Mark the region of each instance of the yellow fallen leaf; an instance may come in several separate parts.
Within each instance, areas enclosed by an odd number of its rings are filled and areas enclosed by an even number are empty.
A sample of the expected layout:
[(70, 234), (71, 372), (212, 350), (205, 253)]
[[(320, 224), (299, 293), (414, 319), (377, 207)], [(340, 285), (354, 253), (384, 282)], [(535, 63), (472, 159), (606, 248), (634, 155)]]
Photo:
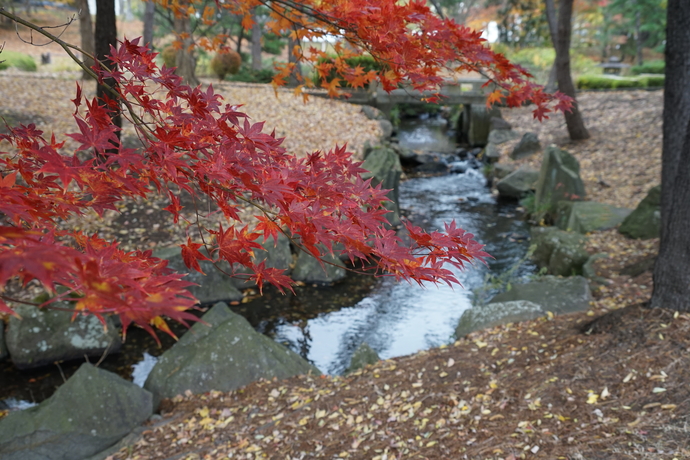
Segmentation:
[(632, 379), (633, 375), (633, 373), (631, 372), (623, 379), (623, 383), (627, 383)]
[(481, 349), (482, 348), (486, 347), (488, 345), (487, 343), (480, 340), (477, 340), (474, 342), (477, 347)]
[(666, 391), (666, 389), (661, 387), (656, 387), (651, 391), (656, 394), (657, 393), (661, 393)]
[(209, 413), (209, 409), (208, 407), (204, 407), (198, 411), (199, 415), (203, 418), (204, 418), (208, 417)]
[(309, 420), (309, 417), (304, 417), (298, 421), (298, 424), (301, 426), (303, 426), (307, 424)]
[(596, 404), (598, 400), (599, 397), (600, 396), (594, 393), (589, 393), (588, 395), (587, 404)]

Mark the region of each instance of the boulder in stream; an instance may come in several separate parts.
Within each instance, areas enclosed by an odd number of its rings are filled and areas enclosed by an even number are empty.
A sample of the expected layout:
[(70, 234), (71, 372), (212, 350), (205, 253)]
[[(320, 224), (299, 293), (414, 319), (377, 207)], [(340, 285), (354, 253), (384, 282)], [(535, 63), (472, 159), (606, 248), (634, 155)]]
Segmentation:
[(282, 379), (301, 374), (321, 374), (318, 370), (297, 354), (267, 337), (255, 331), (245, 318), (233, 312), (223, 303), (218, 303), (201, 318), (206, 324), (196, 323), (167, 351), (160, 357), (143, 386), (154, 395), (154, 407), (158, 408), (161, 398), (171, 398), (188, 390), (195, 394), (205, 393), (214, 390), (227, 392), (244, 386), (256, 380), (277, 378)]
[(531, 229), (531, 243), (536, 246), (532, 257), (534, 261), (540, 268), (545, 267), (551, 275), (568, 276), (575, 274), (581, 274), (583, 264), (588, 260), (589, 256), (585, 248), (586, 238), (581, 234), (563, 231), (555, 227), (535, 227)]
[(489, 328), (504, 324), (525, 321), (535, 319), (546, 315), (545, 310), (538, 304), (524, 300), (515, 300), (517, 301), (495, 302), (484, 305), (473, 307), (464, 311), (455, 332), (456, 338), (461, 338), (475, 331)]
[(540, 305), (544, 311), (549, 311), (555, 314), (563, 314), (589, 310), (592, 299), (588, 282), (584, 277), (578, 276), (563, 278), (552, 276), (544, 276), (538, 280), (523, 284), (512, 285), (509, 291), (498, 294), (491, 299), (490, 303), (517, 301), (528, 301)]
[(591, 232), (604, 230), (612, 228), (619, 224), (630, 214), (631, 210), (624, 208), (615, 207), (607, 204), (590, 201), (562, 201), (557, 204), (555, 222), (557, 227), (563, 230), (585, 234)]
[(510, 155), (511, 158), (516, 160), (528, 157), (536, 153), (541, 150), (541, 145), (538, 138), (537, 134), (530, 132), (526, 132), (523, 136), (518, 144), (514, 148)]
[(520, 168), (512, 172), (502, 179), (495, 185), (501, 197), (513, 199), (519, 199), (529, 192), (533, 190), (540, 174), (535, 170), (526, 167), (524, 168)]
[(511, 129), (493, 129), (489, 134), (488, 138), (488, 142), (495, 145), (499, 145), (510, 141), (519, 138), (519, 134)]
[(358, 346), (358, 347), (353, 354), (349, 365), (345, 372), (345, 375), (352, 373), (369, 365), (377, 363), (380, 359), (379, 355), (365, 342), (364, 342)]
[(361, 175), (363, 179), (372, 178), (372, 185), (376, 186), (381, 183), (381, 188), (390, 190), (386, 196), (392, 201), (385, 202), (384, 206), (390, 211), (386, 216), (389, 222), (393, 226), (401, 225), (399, 203), (399, 185), (402, 172), (401, 162), (399, 157), (393, 149), (379, 146), (373, 148), (361, 166), (369, 172)]
[[(210, 261), (199, 261), (200, 267), (204, 274), (198, 272), (194, 270), (187, 268), (181, 255), (181, 248), (178, 246), (160, 249), (154, 252), (154, 256), (168, 260), (168, 267), (178, 273), (187, 274), (183, 279), (196, 284), (187, 288), (199, 301), (200, 305), (206, 305), (221, 301), (232, 301), (241, 300), (243, 296), (236, 286), (237, 282), (214, 266)], [(228, 273), (233, 272), (227, 262), (222, 262), (218, 264), (222, 270)]]
[(304, 251), (300, 251), (294, 268), (292, 274), (292, 278), (296, 281), (300, 281), (324, 285), (331, 284), (345, 278), (347, 273), (340, 258), (329, 254), (322, 257), (325, 262), (323, 264), (317, 259)]
[[(65, 361), (77, 359), (83, 359), (85, 355), (99, 358), (105, 353), (113, 353), (119, 351), (121, 344), (120, 333), (110, 317), (105, 318), (105, 325), (94, 315), (77, 315), (72, 321), (73, 311), (64, 311), (45, 308), (40, 309), (29, 305), (21, 305), (14, 308), (16, 312), (22, 319), (11, 317), (5, 335), (5, 342), (13, 363), (19, 369), (29, 369), (51, 364), (57, 361)], [(68, 302), (56, 302), (54, 306), (67, 309), (73, 308)]]
[(561, 201), (579, 201), (584, 199), (585, 195), (584, 184), (579, 174), (580, 167), (578, 161), (570, 154), (552, 145), (545, 150), (535, 194), (535, 208), (551, 215), (554, 213), (557, 203)]
[(0, 457), (4, 460), (82, 460), (100, 452), (113, 445), (150, 417), (153, 411), (152, 394), (112, 373), (84, 363), (76, 373), (49, 398), (38, 405), (21, 411), (12, 412), (0, 421)]

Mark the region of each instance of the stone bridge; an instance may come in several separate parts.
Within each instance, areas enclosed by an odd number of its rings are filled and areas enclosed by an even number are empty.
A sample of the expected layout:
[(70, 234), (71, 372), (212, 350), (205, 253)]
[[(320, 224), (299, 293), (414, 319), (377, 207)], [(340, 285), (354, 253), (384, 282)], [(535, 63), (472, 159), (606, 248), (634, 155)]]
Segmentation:
[[(386, 116), (390, 117), (391, 110), (396, 104), (428, 105), (425, 99), (438, 94), (441, 98), (438, 103), (444, 105), (461, 105), (463, 110), (459, 118), (457, 127), (458, 141), (473, 146), (484, 146), (487, 142), (490, 127), (489, 121), (492, 116), (500, 116), (497, 108), (486, 110), (486, 98), (489, 93), (494, 90), (495, 85), (483, 86), (488, 80), (484, 78), (461, 78), (454, 80), (448, 80), (442, 86), (438, 92), (428, 91), (422, 92), (407, 88), (398, 88), (389, 93), (385, 91), (376, 83), (371, 84), (368, 89), (347, 90), (351, 95), (346, 101), (353, 104), (373, 106), (381, 110)], [(309, 91), (309, 94), (316, 96), (328, 96), (322, 91)]]

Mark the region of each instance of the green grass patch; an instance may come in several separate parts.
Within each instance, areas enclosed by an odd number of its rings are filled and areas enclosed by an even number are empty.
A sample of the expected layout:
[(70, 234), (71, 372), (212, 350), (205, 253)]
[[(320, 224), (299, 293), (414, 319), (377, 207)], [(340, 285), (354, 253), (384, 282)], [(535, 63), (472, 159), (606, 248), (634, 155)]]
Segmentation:
[(4, 70), (11, 67), (26, 71), (36, 71), (37, 67), (36, 63), (32, 57), (26, 54), (8, 50), (3, 50), (0, 54), (0, 70)]

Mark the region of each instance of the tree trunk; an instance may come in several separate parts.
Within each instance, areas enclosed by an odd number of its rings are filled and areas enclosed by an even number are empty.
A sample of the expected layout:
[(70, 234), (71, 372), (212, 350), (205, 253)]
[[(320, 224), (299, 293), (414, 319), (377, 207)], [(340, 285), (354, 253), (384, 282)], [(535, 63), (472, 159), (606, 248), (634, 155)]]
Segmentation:
[[(99, 63), (113, 69), (113, 63), (106, 58), (110, 55), (110, 46), (117, 47), (117, 36), (115, 6), (114, 0), (97, 0), (96, 22), (95, 29), (95, 49), (96, 57)], [(106, 86), (99, 84), (97, 87), (97, 97), (104, 102), (108, 99), (112, 100), (116, 97), (107, 90)], [(119, 108), (116, 103), (111, 106), (111, 116), (113, 123), (120, 128), (122, 124)], [(116, 86), (115, 79), (109, 78), (104, 80), (104, 84), (112, 87)]]
[(288, 39), (288, 62), (294, 64), (293, 70), (289, 78), (288, 86), (295, 87), (299, 85), (303, 80), (300, 63), (297, 57), (294, 53), (295, 47), (300, 45), (300, 41), (295, 39), (290, 36)]
[[(585, 126), (575, 98), (575, 89), (571, 75), (570, 64), (570, 47), (572, 24), (572, 14), (573, 0), (560, 0), (559, 5), (557, 19), (557, 28), (555, 35), (553, 30), (550, 25), (550, 30), (556, 54), (556, 78), (559, 90), (573, 99), (573, 105), (571, 111), (564, 113), (570, 139), (575, 140), (582, 140), (590, 137), (588, 132)], [(546, 0), (547, 11), (555, 12), (553, 0)]]
[(143, 39), (144, 45), (148, 46), (153, 51), (154, 18), (155, 14), (155, 4), (153, 0), (148, 0), (145, 4), (143, 31)]
[(262, 25), (258, 22), (256, 14), (256, 8), (252, 12), (252, 19), (253, 23), (252, 32), (252, 46), (251, 50), (252, 68), (254, 70), (261, 70), (262, 68), (261, 42), (262, 36)]
[(637, 61), (636, 64), (640, 67), (643, 63), (642, 47), (643, 48), (641, 29), (641, 14), (639, 10), (635, 13), (635, 29), (636, 51), (636, 57)]
[(186, 16), (182, 17), (175, 17), (174, 22), (174, 30), (179, 39), (182, 34), (186, 34), (186, 38), (182, 39), (182, 48), (177, 52), (175, 64), (176, 66), (176, 74), (183, 78), (184, 82), (191, 86), (198, 86), (200, 83), (195, 74), (196, 60), (192, 51), (193, 40), (191, 34), (191, 27), (189, 17)]
[[(80, 11), (79, 19), (81, 40), (81, 47), (84, 52), (89, 54), (95, 57), (95, 45), (94, 38), (93, 23), (89, 6), (88, 0), (78, 0), (77, 6)], [(83, 56), (83, 60), (84, 64), (91, 68), (94, 64), (94, 60), (86, 56)], [(84, 70), (82, 78), (85, 79), (89, 79), (92, 77)]]
[(690, 10), (684, 0), (669, 0), (667, 8), (667, 39), (665, 52), (666, 66), (666, 76), (664, 93), (661, 199), (661, 227), (659, 255), (654, 268), (654, 288), (651, 300), (651, 307), (661, 307), (690, 312), (690, 218), (690, 136)]
[(244, 27), (242, 27), (241, 23), (241, 19), (240, 17), (240, 22), (239, 31), (237, 36), (237, 40), (236, 53), (241, 54), (242, 43), (244, 36)]

